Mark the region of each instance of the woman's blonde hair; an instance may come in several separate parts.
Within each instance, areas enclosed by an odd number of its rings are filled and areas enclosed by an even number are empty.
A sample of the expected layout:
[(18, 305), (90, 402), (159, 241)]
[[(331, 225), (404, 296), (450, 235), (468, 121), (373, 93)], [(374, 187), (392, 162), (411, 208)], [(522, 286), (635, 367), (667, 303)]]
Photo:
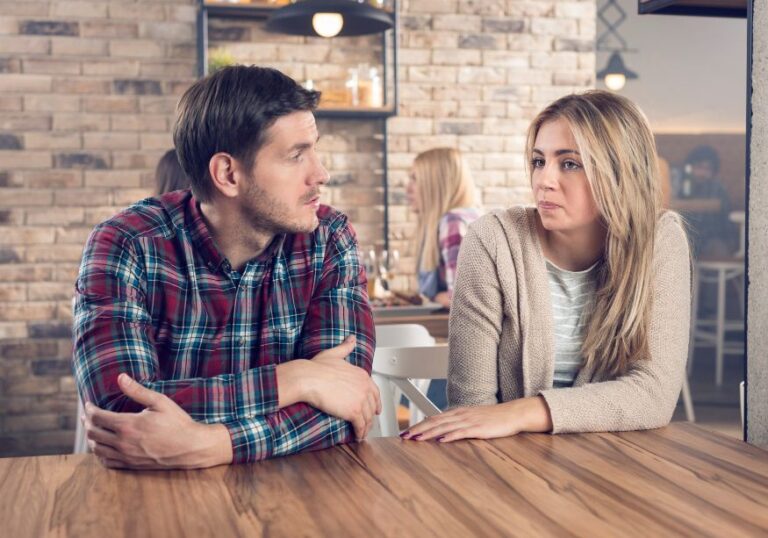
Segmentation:
[(434, 270), (439, 264), (440, 255), (438, 240), (438, 228), (440, 219), (445, 213), (454, 208), (475, 206), (475, 186), (469, 169), (458, 150), (453, 148), (433, 148), (417, 155), (414, 161), (412, 171), (420, 202), (420, 210), (417, 217), (416, 245), (420, 255), (420, 265), (419, 270), (428, 271)]
[[(653, 135), (647, 120), (639, 108), (628, 99), (606, 91), (596, 90), (562, 97), (550, 105), (535, 118), (528, 131), (526, 152), (530, 157), (539, 130), (544, 123), (561, 119), (567, 122), (575, 139), (593, 195), (606, 229), (605, 253), (599, 265), (597, 291), (588, 313), (590, 317), (582, 347), (583, 365), (601, 376), (612, 377), (626, 373), (634, 363), (649, 357), (648, 335), (652, 309), (652, 265), (657, 222), (662, 210), (658, 159)], [(529, 166), (529, 178), (533, 170)]]

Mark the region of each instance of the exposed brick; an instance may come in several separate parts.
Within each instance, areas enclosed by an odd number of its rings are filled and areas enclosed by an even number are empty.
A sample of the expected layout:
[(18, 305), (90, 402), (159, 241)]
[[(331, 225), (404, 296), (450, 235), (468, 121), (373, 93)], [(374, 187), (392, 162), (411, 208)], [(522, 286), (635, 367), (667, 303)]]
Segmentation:
[(139, 145), (139, 135), (135, 133), (101, 132), (89, 132), (83, 134), (84, 142), (84, 147), (88, 149), (138, 149)]
[(482, 31), (490, 33), (522, 33), (525, 29), (525, 20), (506, 18), (487, 18), (482, 20)]
[(144, 199), (153, 195), (154, 193), (152, 188), (142, 188), (138, 189), (121, 189), (114, 191), (113, 200), (114, 205), (121, 206), (128, 206), (140, 200)]
[(10, 248), (0, 248), (0, 264), (13, 263), (20, 261), (20, 257), (16, 249)]
[(24, 109), (29, 111), (52, 112), (75, 112), (80, 110), (80, 97), (68, 95), (26, 95), (24, 98)]
[(52, 88), (52, 77), (44, 75), (22, 74), (5, 74), (0, 77), (0, 92), (50, 92)]
[(85, 112), (108, 113), (134, 113), (138, 111), (138, 105), (137, 98), (133, 96), (88, 96), (83, 98), (83, 109)]
[(208, 35), (209, 41), (222, 41), (233, 42), (242, 41), (247, 42), (251, 40), (250, 28), (243, 26), (210, 26)]
[(159, 5), (155, 2), (145, 2), (136, 3), (118, 2), (109, 3), (108, 8), (108, 15), (110, 19), (116, 19), (139, 20), (145, 21), (152, 20), (160, 21), (165, 19), (165, 11), (162, 5)]
[(15, 135), (8, 133), (0, 133), (0, 149), (22, 149), (23, 145), (19, 137)]
[(97, 153), (91, 153), (80, 152), (76, 153), (61, 153), (54, 155), (55, 168), (71, 168), (94, 169), (104, 169), (108, 168), (105, 156)]
[[(0, 36), (0, 54), (50, 54), (51, 50), (51, 38), (31, 36), (27, 37), (9, 36)], [(5, 3), (3, 9), (7, 8)]]
[(448, 122), (440, 122), (438, 125), (438, 132), (442, 134), (473, 135), (482, 133), (483, 127), (482, 123), (470, 121), (452, 121)]
[(139, 25), (139, 37), (156, 41), (164, 41), (168, 42), (179, 41), (188, 42), (196, 39), (196, 28), (194, 24), (182, 22), (141, 22)]
[(76, 22), (50, 21), (28, 20), (30, 21), (21, 21), (19, 25), (19, 33), (29, 35), (65, 36), (79, 36), (79, 24)]
[(32, 360), (32, 373), (37, 376), (63, 376), (72, 374), (72, 360), (50, 359)]
[(53, 85), (59, 93), (74, 94), (105, 94), (109, 93), (111, 85), (107, 80), (85, 78), (86, 77), (55, 77)]
[(119, 76), (123, 77), (130, 76), (138, 76), (140, 64), (139, 60), (126, 60), (107, 59), (103, 60), (97, 60), (85, 62), (83, 66), (83, 74), (87, 75), (106, 76)]
[(47, 302), (6, 302), (0, 310), (0, 321), (36, 321), (52, 319), (55, 311), (55, 304)]
[(109, 115), (105, 114), (72, 114), (64, 113), (53, 115), (52, 129), (56, 131), (104, 131), (109, 130)]
[(17, 73), (21, 72), (21, 60), (17, 58), (0, 58), (0, 73)]
[(126, 22), (118, 22), (102, 20), (89, 21), (81, 21), (80, 26), (81, 36), (86, 37), (125, 38), (133, 38), (138, 36), (138, 24)]
[[(19, 302), (27, 300), (27, 285), (18, 283), (0, 283), (0, 301), (6, 302), (4, 301), (12, 302), (19, 301)], [(3, 357), (2, 350), (0, 346), (0, 357)]]
[[(53, 274), (51, 267), (47, 267), (39, 265), (11, 264), (4, 264), (0, 266), (0, 282), (32, 282), (50, 280)], [(0, 248), (0, 259), (2, 259), (2, 248)], [(15, 261), (18, 261), (18, 257)]]
[(102, 1), (71, 1), (59, 0), (52, 3), (52, 15), (58, 17), (95, 18), (107, 18), (107, 4)]
[(27, 149), (77, 149), (81, 148), (81, 137), (79, 133), (75, 132), (33, 132), (24, 134), (24, 144)]
[(115, 170), (93, 171), (88, 170), (85, 174), (85, 187), (139, 187), (141, 184), (141, 172), (134, 170)]
[(595, 44), (594, 40), (584, 39), (554, 39), (554, 46), (556, 51), (566, 51), (587, 52), (591, 52), (595, 50)]
[(116, 115), (110, 117), (110, 130), (115, 131), (160, 131), (167, 132), (169, 129), (169, 122), (167, 118), (161, 116), (133, 115), (126, 116), (124, 115)]
[(165, 149), (173, 147), (173, 141), (170, 133), (140, 133), (141, 141), (141, 149)]
[(109, 44), (109, 55), (115, 57), (126, 58), (158, 58), (164, 56), (164, 48), (163, 43), (150, 40), (145, 40), (132, 39), (130, 40), (112, 40)]
[(4, 420), (4, 430), (8, 433), (38, 431), (58, 430), (60, 423), (60, 414), (30, 414), (21, 416), (6, 416)]
[(410, 3), (409, 10), (412, 13), (428, 13), (432, 14), (443, 13), (457, 13), (458, 9), (458, 5), (461, 0), (418, 0), (420, 1)]
[(495, 36), (486, 34), (470, 34), (459, 36), (458, 47), (464, 49), (495, 49), (499, 48), (497, 40)]
[(58, 350), (58, 343), (51, 341), (39, 341), (19, 340), (17, 341), (11, 340), (0, 341), (0, 356), (4, 359), (30, 359), (55, 356)]
[(42, 188), (61, 188), (65, 189), (82, 185), (82, 172), (78, 170), (64, 171), (66, 170), (47, 170), (43, 171), (25, 171), (23, 174), (24, 185), (29, 188), (33, 189)]
[[(143, 77), (170, 78), (176, 78), (187, 79), (185, 82), (188, 87), (196, 80), (197, 76), (196, 66), (186, 60), (176, 60), (154, 61), (145, 60), (140, 63), (139, 75)], [(121, 75), (125, 76), (126, 72)]]
[(0, 95), (0, 111), (12, 111), (14, 112), (21, 111), (23, 107), (23, 99), (21, 96), (5, 95)]
[[(27, 329), (27, 324), (23, 322), (0, 322), (0, 340), (4, 339), (21, 338), (26, 338), (28, 334)], [(2, 258), (2, 254), (0, 251), (0, 259)]]
[(47, 245), (45, 246), (30, 246), (25, 249), (23, 260), (27, 263), (42, 262), (79, 262), (82, 254), (82, 245)]
[(160, 83), (156, 80), (136, 79), (121, 79), (113, 81), (113, 84), (115, 93), (120, 94), (147, 95), (160, 95), (162, 92)]
[[(49, 168), (51, 165), (51, 154), (46, 152), (17, 150), (0, 150), (0, 169), (27, 168)], [(3, 197), (0, 197), (0, 205), (4, 205), (5, 194)]]
[(35, 227), (13, 227), (9, 229), (4, 227), (0, 227), (0, 245), (18, 245), (41, 244), (49, 244), (54, 242), (55, 232), (53, 228)]
[(101, 39), (81, 38), (55, 37), (51, 39), (53, 56), (105, 56), (108, 52), (108, 41)]
[(59, 190), (54, 193), (54, 206), (61, 207), (103, 206), (109, 204), (109, 192), (96, 191), (92, 189), (69, 189), (67, 190)]
[(23, 72), (33, 74), (80, 74), (81, 70), (81, 65), (79, 61), (61, 60), (56, 60), (33, 58), (28, 58), (23, 60)]
[(32, 225), (67, 225), (83, 223), (84, 217), (84, 212), (83, 208), (58, 208), (55, 207), (44, 210), (39, 210), (29, 209), (27, 212), (27, 224)]
[(58, 392), (58, 379), (53, 377), (22, 377), (24, 378), (6, 379), (4, 384), (5, 388), (5, 394), (12, 396), (15, 395), (37, 395), (52, 394)]

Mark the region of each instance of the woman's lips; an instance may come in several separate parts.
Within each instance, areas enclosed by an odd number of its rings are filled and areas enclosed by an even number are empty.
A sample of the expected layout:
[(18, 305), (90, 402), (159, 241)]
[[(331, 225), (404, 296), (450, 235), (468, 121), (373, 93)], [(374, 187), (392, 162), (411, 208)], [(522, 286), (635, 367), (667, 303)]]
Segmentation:
[(551, 202), (544, 201), (540, 201), (539, 203), (538, 201), (538, 207), (543, 210), (553, 210), (562, 207), (558, 205)]

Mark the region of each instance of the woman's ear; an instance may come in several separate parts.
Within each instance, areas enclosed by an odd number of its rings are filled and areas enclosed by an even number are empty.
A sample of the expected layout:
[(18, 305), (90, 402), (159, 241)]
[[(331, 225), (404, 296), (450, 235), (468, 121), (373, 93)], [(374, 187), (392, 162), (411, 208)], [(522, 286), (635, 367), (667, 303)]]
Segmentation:
[(239, 193), (239, 189), (241, 185), (241, 176), (242, 172), (240, 162), (228, 153), (221, 152), (213, 155), (209, 162), (209, 172), (215, 189), (224, 196), (228, 198), (235, 198)]

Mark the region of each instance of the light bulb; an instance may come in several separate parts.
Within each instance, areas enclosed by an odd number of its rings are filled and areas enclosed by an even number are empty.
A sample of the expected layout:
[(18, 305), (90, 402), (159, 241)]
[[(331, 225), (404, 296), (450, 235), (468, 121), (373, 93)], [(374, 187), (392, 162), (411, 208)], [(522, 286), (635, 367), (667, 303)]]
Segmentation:
[(339, 13), (326, 13), (320, 12), (313, 15), (312, 20), (312, 24), (313, 28), (318, 35), (328, 38), (338, 35), (343, 27), (344, 21), (343, 16)]
[(611, 74), (607, 74), (604, 79), (605, 84), (610, 90), (617, 91), (621, 90), (625, 86), (626, 78), (624, 74), (618, 73), (613, 73)]

